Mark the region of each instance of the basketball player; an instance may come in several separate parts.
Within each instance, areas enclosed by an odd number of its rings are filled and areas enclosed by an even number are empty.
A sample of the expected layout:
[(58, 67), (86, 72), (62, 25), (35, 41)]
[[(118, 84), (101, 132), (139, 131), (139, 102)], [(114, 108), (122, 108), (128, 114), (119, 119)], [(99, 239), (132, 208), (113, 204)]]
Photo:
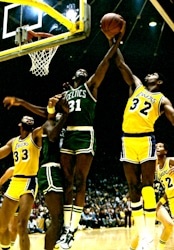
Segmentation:
[(63, 197), (64, 199), (63, 190), (63, 174), (60, 165), (59, 145), (60, 141), (60, 137), (59, 137), (61, 130), (60, 130), (66, 121), (67, 118), (67, 114), (56, 114), (56, 122), (62, 120), (61, 126), (54, 126), (55, 123), (53, 119), (52, 122), (53, 129), (52, 130), (52, 135), (54, 132), (54, 139), (50, 140), (50, 135), (44, 134), (42, 138), (42, 147), (40, 161), (40, 168), (38, 174), (38, 182), (40, 191), (42, 191), (44, 195), (46, 204), (51, 218), (51, 223), (49, 227), (46, 232), (45, 239), (45, 250), (53, 250), (56, 243), (57, 237), (60, 237), (61, 230), (63, 225)]
[[(42, 136), (42, 148), (40, 156), (40, 168), (38, 172), (38, 179), (39, 189), (44, 193), (45, 199), (51, 218), (51, 222), (50, 226), (46, 232), (44, 246), (44, 250), (52, 250), (61, 231), (63, 220), (63, 183), (62, 172), (60, 168), (59, 159), (59, 136), (61, 132), (63, 126), (66, 121), (69, 112), (68, 103), (57, 95), (56, 97), (50, 98), (47, 108), (49, 110), (54, 108), (58, 101), (63, 113), (61, 115), (60, 113), (56, 115), (56, 122), (55, 119), (55, 115), (51, 114), (47, 114), (49, 119), (45, 124), (44, 128), (44, 132)], [(12, 104), (18, 107), (21, 100), (14, 97), (10, 99)], [(33, 107), (32, 103), (27, 105), (28, 109), (31, 110)]]
[[(30, 246), (29, 238), (27, 232), (27, 224), (30, 214), (33, 203), (37, 190), (37, 180), (36, 176), (38, 171), (39, 163), (40, 150), (42, 143), (42, 135), (44, 132), (48, 134), (50, 140), (54, 141), (56, 137), (60, 132), (63, 125), (66, 119), (66, 115), (62, 115), (62, 116), (54, 127), (51, 123), (54, 121), (50, 120), (46, 121), (43, 126), (37, 128), (33, 130), (34, 120), (32, 117), (24, 116), (19, 124), (20, 128), (20, 136), (19, 136), (8, 141), (6, 145), (0, 148), (0, 158), (4, 158), (12, 152), (13, 152), (14, 164), (15, 166), (12, 180), (6, 193), (2, 206), (0, 220), (1, 245), (2, 249), (10, 249), (10, 237), (8, 228), (8, 224), (11, 217), (14, 213), (19, 204), (20, 208), (18, 218), (18, 228), (20, 247), (21, 250), (29, 250)], [(48, 249), (52, 250), (55, 243), (51, 238), (47, 245), (52, 244), (53, 246)], [(51, 102), (49, 99), (48, 110), (50, 104), (52, 109), (53, 102), (53, 98)], [(66, 102), (61, 103), (66, 105), (65, 110), (68, 110)], [(52, 211), (53, 216), (55, 211)], [(57, 97), (56, 102), (59, 101)], [(50, 118), (52, 115), (47, 116)], [(55, 238), (56, 241), (57, 234)], [(62, 109), (63, 111), (63, 104)]]
[(28, 116), (24, 116), (19, 124), (20, 132), (20, 136), (10, 139), (5, 145), (0, 148), (0, 159), (1, 159), (7, 156), (11, 153), (13, 153), (14, 165), (14, 170), (12, 179), (8, 188), (4, 195), (4, 198), (0, 212), (0, 224), (1, 244), (1, 248), (4, 250), (10, 249), (10, 236), (8, 226), (11, 218), (14, 214), (19, 206), (20, 206), (18, 217), (18, 229), (20, 249), (23, 250), (30, 250), (30, 245), (29, 238), (27, 232), (27, 223), (29, 218), (35, 195), (37, 191), (37, 181), (36, 177), (38, 169), (39, 158), (41, 145), (41, 138), (43, 130), (43, 127), (39, 127), (33, 130), (34, 123), (34, 119)]
[[(156, 144), (156, 149), (157, 153), (158, 161), (156, 169), (157, 178), (163, 186), (165, 191), (165, 193), (163, 197), (159, 200), (159, 206), (165, 204), (167, 201), (169, 206), (170, 212), (172, 219), (174, 219), (174, 168), (174, 157), (167, 157), (168, 148), (167, 144), (160, 142)], [(164, 227), (163, 231), (161, 235), (157, 250), (163, 250), (167, 241), (171, 235), (174, 224), (169, 215), (168, 216), (166, 215), (163, 220), (158, 216), (159, 220), (163, 223)]]
[[(157, 180), (161, 182), (164, 188), (164, 193), (163, 197), (161, 197), (157, 204), (156, 212), (157, 218), (162, 224), (163, 226), (162, 232), (160, 236), (156, 250), (164, 250), (167, 241), (171, 235), (172, 231), (173, 231), (174, 223), (172, 219), (174, 218), (174, 195), (173, 197), (174, 189), (174, 157), (167, 157), (167, 153), (168, 147), (165, 143), (160, 142), (156, 144), (156, 149), (158, 160), (157, 159), (156, 174)], [(138, 244), (138, 237), (135, 237), (132, 241), (131, 243), (130, 250), (134, 250), (137, 248)], [(169, 214), (165, 207), (163, 205), (167, 202), (168, 202), (171, 216)]]
[[(95, 142), (94, 127), (93, 129), (97, 95), (98, 89), (102, 82), (109, 67), (110, 61), (115, 53), (119, 43), (123, 36), (124, 32), (124, 27), (115, 45), (109, 50), (97, 68), (94, 74), (89, 79), (86, 70), (82, 69), (77, 70), (73, 78), (74, 84), (72, 88), (64, 93), (69, 104), (70, 112), (67, 122), (67, 126), (65, 136), (62, 147), (60, 150), (61, 154), (61, 164), (64, 174), (65, 186), (64, 193), (65, 191), (64, 212), (64, 229), (60, 238), (60, 245), (62, 249), (70, 249), (74, 240), (74, 235), (77, 230), (83, 209), (85, 199), (86, 181), (95, 152)], [(75, 193), (73, 192), (73, 188), (75, 188)]]
[[(95, 142), (94, 127), (93, 129), (97, 95), (98, 89), (102, 82), (109, 67), (111, 59), (115, 54), (118, 46), (125, 32), (125, 26), (124, 24), (116, 42), (115, 42), (106, 54), (93, 75), (89, 78), (86, 70), (82, 69), (77, 70), (73, 78), (74, 86), (65, 92), (64, 93), (69, 105), (70, 112), (67, 121), (67, 127), (62, 147), (60, 150), (61, 154), (61, 165), (64, 175), (64, 191), (65, 195), (64, 202), (64, 228), (59, 241), (63, 249), (70, 249), (74, 240), (74, 235), (77, 230), (85, 200), (86, 182), (95, 151)], [(10, 107), (16, 103), (16, 102), (25, 107), (29, 106), (29, 103), (24, 101), (25, 100), (14, 99), (14, 103), (11, 101), (10, 97), (4, 98), (4, 104)], [(34, 105), (30, 107), (34, 112), (43, 116), (44, 114), (44, 107), (38, 107), (37, 111), (36, 106)], [(54, 109), (50, 110), (46, 110), (50, 113), (55, 113)], [(75, 188), (75, 195), (73, 192), (73, 188)]]
[[(124, 80), (130, 87), (130, 95), (124, 112), (122, 128), (123, 132), (122, 141), (122, 147), (121, 160), (123, 164), (125, 174), (129, 187), (129, 191), (132, 203), (131, 204), (133, 217), (139, 234), (141, 244), (140, 249), (149, 250), (154, 249), (154, 245), (153, 238), (155, 229), (156, 209), (156, 201), (153, 185), (156, 161), (155, 141), (154, 132), (154, 126), (155, 122), (162, 113), (165, 113), (170, 122), (174, 125), (174, 110), (170, 101), (159, 91), (160, 87), (163, 83), (163, 79), (159, 73), (148, 74), (145, 78), (145, 87), (138, 77), (133, 74), (131, 70), (125, 62), (120, 50), (118, 48), (116, 56), (116, 64), (122, 75)], [(142, 186), (141, 191), (139, 191), (140, 179), (142, 175)], [(142, 206), (141, 195), (143, 199), (144, 207)]]

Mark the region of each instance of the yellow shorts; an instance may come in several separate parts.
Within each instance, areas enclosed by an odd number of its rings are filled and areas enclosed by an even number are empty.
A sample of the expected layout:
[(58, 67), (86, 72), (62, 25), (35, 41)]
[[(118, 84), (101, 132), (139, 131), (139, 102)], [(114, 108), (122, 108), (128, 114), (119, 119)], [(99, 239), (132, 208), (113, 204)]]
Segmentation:
[(34, 199), (36, 195), (38, 190), (38, 186), (37, 177), (33, 176), (34, 177), (27, 177), (23, 178), (19, 177), (12, 177), (11, 181), (7, 190), (5, 194), (4, 195), (9, 198), (16, 201), (19, 201), (20, 197), (24, 194), (29, 193), (33, 194)]
[(154, 135), (149, 135), (151, 136), (134, 137), (128, 136), (123, 136), (122, 139), (122, 150), (120, 160), (120, 161), (124, 162), (123, 161), (132, 163), (136, 164), (140, 164), (147, 161), (151, 160), (155, 160), (157, 159), (155, 147), (156, 142), (155, 139)]

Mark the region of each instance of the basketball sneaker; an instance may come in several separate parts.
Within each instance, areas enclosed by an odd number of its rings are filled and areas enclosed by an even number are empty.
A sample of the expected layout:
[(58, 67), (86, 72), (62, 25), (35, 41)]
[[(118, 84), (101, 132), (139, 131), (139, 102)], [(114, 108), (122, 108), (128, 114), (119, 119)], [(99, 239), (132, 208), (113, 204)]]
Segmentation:
[(67, 232), (66, 238), (64, 242), (60, 243), (61, 248), (64, 249), (70, 249), (72, 246), (74, 239), (74, 235), (77, 230), (73, 231), (73, 232), (69, 230), (68, 234)]
[(140, 242), (140, 245), (139, 245), (137, 250), (155, 250), (154, 240), (153, 239), (149, 239), (145, 238)]
[(69, 227), (63, 227), (60, 238), (56, 241), (55, 248), (56, 249), (58, 249), (61, 243), (65, 242), (66, 238), (66, 234), (67, 235), (69, 231)]

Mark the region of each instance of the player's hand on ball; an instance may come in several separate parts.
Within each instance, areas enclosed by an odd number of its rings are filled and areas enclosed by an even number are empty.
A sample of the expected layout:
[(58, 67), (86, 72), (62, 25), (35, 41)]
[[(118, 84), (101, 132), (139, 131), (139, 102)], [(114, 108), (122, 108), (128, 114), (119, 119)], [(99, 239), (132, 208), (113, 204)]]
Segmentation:
[(119, 14), (115, 13), (107, 13), (101, 18), (100, 25), (101, 30), (109, 40), (113, 38), (117, 35), (124, 32), (125, 28), (125, 21), (123, 17)]

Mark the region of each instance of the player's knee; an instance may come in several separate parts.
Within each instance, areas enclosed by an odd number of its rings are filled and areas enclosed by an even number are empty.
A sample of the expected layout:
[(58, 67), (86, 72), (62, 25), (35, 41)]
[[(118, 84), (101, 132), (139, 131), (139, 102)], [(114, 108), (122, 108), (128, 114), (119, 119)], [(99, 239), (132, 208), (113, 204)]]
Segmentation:
[(0, 226), (0, 234), (4, 234), (8, 229), (9, 231), (8, 226), (9, 225), (4, 224)]
[(17, 226), (17, 230), (20, 236), (21, 235), (22, 235), (26, 233), (27, 231), (27, 226), (28, 220), (24, 219), (20, 220), (19, 219)]
[(172, 233), (174, 227), (174, 223), (172, 221), (170, 222), (169, 222), (165, 225), (163, 225), (165, 230), (165, 233), (169, 235)]
[(79, 191), (83, 191), (84, 190), (85, 192), (86, 188), (86, 179), (81, 176), (77, 176), (76, 179), (76, 190)]
[(140, 200), (141, 194), (141, 193), (137, 184), (131, 183), (129, 183), (129, 191), (131, 199), (131, 200), (135, 202)]

